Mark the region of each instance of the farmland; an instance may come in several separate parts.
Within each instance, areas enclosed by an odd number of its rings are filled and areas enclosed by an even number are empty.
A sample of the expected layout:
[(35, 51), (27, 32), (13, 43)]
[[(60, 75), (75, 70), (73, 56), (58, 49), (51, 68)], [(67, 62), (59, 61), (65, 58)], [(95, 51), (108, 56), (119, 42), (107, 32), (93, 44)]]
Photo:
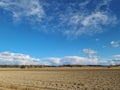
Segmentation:
[(118, 68), (97, 68), (93, 67), (91, 68), (85, 67), (87, 68), (77, 67), (49, 67), (45, 68), (30, 68), (26, 69), (16, 68), (0, 68), (0, 90), (119, 90), (120, 88), (120, 69)]

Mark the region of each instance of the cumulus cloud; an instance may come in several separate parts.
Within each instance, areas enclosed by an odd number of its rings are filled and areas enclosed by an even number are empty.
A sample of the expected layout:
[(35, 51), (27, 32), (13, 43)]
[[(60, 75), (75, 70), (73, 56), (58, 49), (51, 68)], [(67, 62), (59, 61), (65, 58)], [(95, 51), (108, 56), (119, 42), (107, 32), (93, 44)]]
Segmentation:
[(61, 58), (51, 57), (46, 58), (40, 59), (43, 60), (43, 64), (48, 65), (61, 65), (62, 63), (61, 62)]
[(103, 59), (99, 61), (99, 64), (102, 65), (111, 65), (111, 61), (106, 59)]
[(0, 65), (69, 65), (67, 64), (74, 65), (80, 65), (78, 64), (83, 65), (94, 65), (98, 64), (98, 57), (95, 56), (91, 58), (76, 56), (67, 56), (60, 58), (55, 57), (41, 58), (33, 58), (28, 55), (24, 54), (17, 53), (7, 52), (1, 52), (0, 55)]
[(45, 14), (42, 6), (39, 0), (0, 0), (0, 7), (7, 11), (11, 13), (14, 18), (19, 19), (23, 18), (32, 19), (32, 18), (39, 21), (43, 18)]
[(120, 60), (120, 55), (115, 55), (113, 56), (115, 60)]
[(112, 47), (116, 47), (115, 48), (120, 46), (120, 42), (118, 41), (111, 41), (110, 43)]
[(96, 54), (96, 51), (95, 51), (91, 49), (83, 49), (83, 52), (88, 55), (90, 56)]
[(112, 56), (112, 58), (109, 63), (112, 65), (120, 65), (120, 54)]
[(96, 55), (96, 51), (89, 49), (83, 49), (83, 52), (88, 55), (88, 57), (74, 56), (65, 56), (60, 58), (52, 57), (51, 57), (40, 59), (44, 61), (43, 63), (49, 65), (96, 65), (100, 63), (98, 63), (99, 61), (99, 57), (94, 55), (95, 53)]
[(83, 49), (83, 52), (88, 55), (88, 57), (74, 56), (65, 56), (60, 58), (56, 57), (39, 58), (33, 58), (28, 55), (24, 54), (17, 53), (7, 52), (1, 52), (0, 55), (0, 65), (116, 65), (120, 64), (120, 54), (112, 56), (111, 58), (101, 58), (97, 56), (93, 55), (96, 54), (96, 51), (89, 49)]
[(98, 63), (98, 57), (90, 58), (83, 57), (77, 56), (64, 56), (66, 57), (58, 58), (53, 57), (51, 58), (46, 58), (42, 60), (44, 60), (48, 61), (44, 63), (47, 63), (49, 65), (97, 65)]
[(118, 55), (113, 55), (112, 57), (106, 58), (100, 58), (98, 61), (99, 65), (120, 65), (120, 54), (116, 54)]
[[(88, 61), (91, 60), (93, 61), (91, 62), (96, 61), (94, 62), (98, 61), (99, 59), (99, 57), (94, 54), (98, 53), (94, 50), (90, 49), (83, 49), (83, 52), (88, 55)], [(99, 62), (97, 62), (97, 63), (98, 63)]]
[(9, 65), (33, 65), (40, 64), (40, 59), (34, 58), (33, 58), (28, 55), (17, 53), (5, 52), (1, 52), (0, 55), (0, 64)]
[(89, 58), (76, 56), (67, 56), (62, 59), (64, 62), (67, 62), (71, 64), (75, 64), (86, 65), (93, 65), (98, 64), (98, 57), (93, 56), (95, 57), (91, 58)]

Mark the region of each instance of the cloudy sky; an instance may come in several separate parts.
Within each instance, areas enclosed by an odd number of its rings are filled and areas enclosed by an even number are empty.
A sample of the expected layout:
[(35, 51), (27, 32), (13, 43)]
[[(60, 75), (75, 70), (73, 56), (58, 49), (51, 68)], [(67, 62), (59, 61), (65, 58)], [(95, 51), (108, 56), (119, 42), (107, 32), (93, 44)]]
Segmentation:
[(119, 8), (120, 0), (51, 0), (0, 0), (0, 57), (0, 64), (44, 64), (51, 65), (74, 64), (82, 64), (84, 65), (89, 64), (94, 65), (98, 64), (103, 65), (118, 64), (120, 60), (120, 19), (120, 13)]

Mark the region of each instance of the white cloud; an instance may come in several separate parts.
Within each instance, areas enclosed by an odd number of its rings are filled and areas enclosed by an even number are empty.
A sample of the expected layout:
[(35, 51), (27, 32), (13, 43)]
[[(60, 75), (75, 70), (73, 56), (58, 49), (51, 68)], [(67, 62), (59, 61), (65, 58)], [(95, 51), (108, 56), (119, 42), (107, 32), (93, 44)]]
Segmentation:
[(100, 60), (99, 63), (101, 65), (110, 65), (112, 64), (109, 62), (112, 62), (105, 59), (104, 60)]
[(88, 57), (74, 56), (65, 56), (60, 58), (56, 57), (39, 58), (33, 58), (28, 55), (24, 54), (17, 53), (7, 52), (1, 52), (0, 55), (0, 65), (115, 65), (120, 64), (120, 54), (112, 56), (111, 58), (101, 58), (97, 56), (93, 55), (96, 54), (96, 51), (89, 49), (83, 49), (83, 52), (88, 55)]
[(113, 56), (115, 60), (120, 60), (120, 55), (115, 55)]
[(53, 57), (51, 58), (46, 58), (42, 60), (46, 60), (47, 62), (47, 64), (52, 65), (97, 65), (98, 63), (98, 58), (97, 57), (91, 58), (82, 57), (76, 56), (64, 56), (66, 57), (58, 58)]
[(39, 0), (0, 0), (0, 7), (1, 7), (5, 10), (11, 13), (14, 18), (19, 19), (24, 18), (24, 17), (28, 19), (30, 19), (34, 18), (34, 19), (39, 21), (43, 18), (45, 14), (42, 6)]
[[(106, 31), (105, 26), (111, 25), (111, 26), (115, 24), (117, 20), (115, 15), (111, 13), (109, 8), (109, 4), (111, 0), (102, 0), (95, 3), (95, 2), (94, 1), (90, 0), (85, 0), (84, 2), (80, 3), (80, 7), (79, 8), (81, 9), (77, 10), (73, 8), (72, 9), (70, 5), (68, 11), (65, 15), (61, 15), (61, 16), (60, 20), (61, 19), (63, 24), (67, 24), (67, 29), (64, 31), (63, 31), (65, 35), (70, 35), (74, 36), (73, 35), (77, 37), (77, 36), (86, 35), (92, 35), (100, 33), (104, 33), (102, 32)], [(93, 4), (94, 6), (94, 9), (93, 10), (89, 9), (88, 4)], [(106, 8), (105, 10), (101, 10), (101, 9), (103, 6), (107, 6), (104, 8)], [(94, 3), (96, 4), (95, 6)], [(84, 6), (84, 10), (83, 8)]]
[(92, 55), (96, 54), (96, 51), (89, 49), (83, 49), (83, 52), (88, 55)]
[[(109, 8), (109, 6), (112, 0), (102, 0), (97, 2), (101, 2), (102, 3), (98, 3), (96, 9), (96, 11), (101, 10), (105, 10), (103, 9), (107, 10), (111, 10)], [(103, 8), (104, 7), (106, 8)]]
[(15, 64), (20, 65), (31, 65), (32, 64), (33, 65), (40, 64), (40, 59), (34, 58), (33, 58), (28, 55), (17, 53), (5, 52), (1, 52), (0, 55), (0, 64), (11, 65), (17, 65)]
[(111, 56), (113, 57), (105, 58), (100, 58), (98, 62), (100, 65), (120, 65), (120, 54), (116, 55)]
[(77, 64), (77, 65), (81, 64), (79, 65), (94, 65), (98, 64), (98, 57), (94, 56), (91, 58), (76, 56), (67, 56), (60, 58), (55, 57), (41, 58), (33, 58), (28, 55), (24, 54), (17, 53), (5, 52), (1, 52), (0, 55), (0, 65), (63, 65), (68, 64), (73, 65)]
[(95, 53), (96, 55), (96, 51), (89, 49), (83, 49), (83, 52), (88, 55), (88, 57), (74, 56), (65, 56), (60, 58), (52, 57), (44, 58), (40, 60), (44, 61), (42, 62), (48, 65), (96, 65), (100, 63), (98, 63), (99, 61), (99, 57), (98, 56), (94, 56)]
[[(114, 25), (116, 23), (117, 19), (115, 15), (113, 14), (109, 8), (109, 3), (110, 5), (111, 0), (91, 0), (77, 1), (72, 2), (70, 1), (67, 3), (61, 2), (61, 3), (56, 0), (56, 1), (47, 2), (46, 0), (6, 0), (0, 0), (0, 7), (7, 11), (11, 13), (14, 18), (18, 20), (22, 19), (23, 20), (32, 20), (32, 22), (26, 22), (29, 23), (36, 22), (36, 21), (38, 22), (34, 24), (36, 28), (38, 24), (38, 27), (39, 29), (45, 32), (63, 32), (61, 33), (68, 36), (77, 37), (83, 35), (92, 35), (102, 33), (106, 30), (105, 27), (109, 25), (110, 26)], [(91, 7), (88, 6), (93, 6)]]
[(114, 55), (110, 61), (110, 64), (113, 65), (120, 65), (120, 54), (116, 55)]
[(98, 12), (94, 13), (85, 17), (81, 22), (83, 26), (89, 26), (94, 25), (92, 26), (97, 27), (97, 25), (101, 24), (105, 24), (109, 23), (109, 21), (108, 23), (109, 19), (107, 15), (101, 12)]
[(70, 62), (71, 64), (75, 64), (88, 65), (93, 65), (98, 64), (98, 57), (89, 58), (76, 56), (68, 56), (64, 58), (63, 57), (63, 61), (67, 61), (67, 59), (71, 61), (69, 61), (68, 60), (68, 64)]
[(62, 63), (65, 64), (86, 64), (86, 58), (77, 56), (65, 56), (67, 57), (63, 57), (61, 60)]
[(102, 12), (95, 12), (86, 16), (84, 15), (85, 16), (81, 15), (75, 15), (71, 17), (69, 17), (70, 19), (68, 21), (69, 25), (71, 28), (70, 30), (66, 30), (64, 33), (68, 35), (73, 35), (77, 36), (86, 35), (92, 35), (100, 33), (102, 33), (106, 30), (102, 27), (104, 26), (112, 24), (114, 24), (116, 20), (116, 17), (114, 16), (109, 15), (108, 13)]
[(90, 49), (83, 49), (83, 52), (88, 55), (88, 62), (89, 60), (93, 62), (97, 62), (98, 64), (98, 61), (99, 57), (94, 55), (94, 54), (98, 53), (94, 50)]
[(120, 42), (118, 41), (111, 41), (110, 43), (112, 47), (119, 47), (120, 46)]
[(80, 7), (85, 8), (87, 4), (89, 4), (91, 0), (85, 0), (85, 1), (80, 3), (79, 5)]
[(49, 58), (44, 58), (42, 59), (44, 64), (53, 65), (60, 65), (61, 63), (61, 58), (51, 57), (47, 57)]
[(120, 54), (116, 55), (111, 56), (113, 57), (107, 58), (100, 58), (99, 62), (97, 62), (101, 65), (120, 65)]

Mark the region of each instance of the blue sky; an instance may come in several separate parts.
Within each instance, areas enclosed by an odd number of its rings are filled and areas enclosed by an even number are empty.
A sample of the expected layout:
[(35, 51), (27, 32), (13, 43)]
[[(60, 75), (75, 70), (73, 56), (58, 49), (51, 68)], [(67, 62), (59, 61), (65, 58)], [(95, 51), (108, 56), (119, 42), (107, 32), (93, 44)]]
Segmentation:
[(120, 15), (119, 8), (120, 0), (51, 0), (53, 1), (47, 0), (0, 0), (0, 42), (1, 40), (0, 47), (0, 64), (46, 64), (51, 65), (74, 64), (100, 64), (105, 65), (116, 64), (116, 62), (111, 60), (120, 60), (120, 26), (119, 28), (120, 23), (119, 19)]

